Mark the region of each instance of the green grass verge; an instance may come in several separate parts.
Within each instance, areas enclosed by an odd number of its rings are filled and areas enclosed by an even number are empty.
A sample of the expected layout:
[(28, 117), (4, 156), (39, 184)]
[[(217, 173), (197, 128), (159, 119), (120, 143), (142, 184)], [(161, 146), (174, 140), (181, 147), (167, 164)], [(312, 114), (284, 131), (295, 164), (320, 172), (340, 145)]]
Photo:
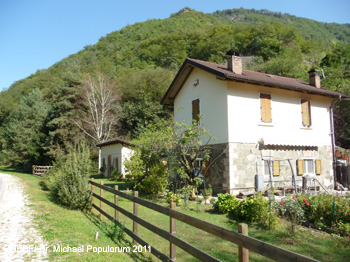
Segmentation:
[[(43, 190), (39, 184), (41, 178), (9, 169), (0, 168), (0, 172), (16, 175), (22, 179), (26, 185), (25, 189), (28, 194), (34, 210), (36, 214), (34, 218), (36, 223), (44, 238), (48, 243), (50, 252), (49, 257), (50, 261), (156, 261), (158, 260), (148, 253), (135, 253), (131, 252), (119, 253), (100, 253), (86, 252), (86, 248), (89, 244), (94, 247), (132, 247), (132, 241), (126, 234), (120, 239), (120, 227), (116, 227), (104, 217), (101, 222), (99, 214), (95, 211), (91, 212), (84, 212), (69, 210), (56, 204), (47, 191)], [(295, 235), (290, 234), (288, 222), (282, 220), (274, 230), (260, 228), (249, 224), (249, 235), (256, 238), (292, 251), (323, 261), (347, 261), (350, 254), (350, 245), (347, 239), (301, 227), (299, 227)], [(217, 258), (223, 261), (238, 261), (237, 246), (233, 244), (199, 230), (181, 222), (177, 221), (177, 236)], [(227, 215), (214, 213), (211, 205), (198, 205), (194, 202), (189, 202), (188, 206), (184, 207), (183, 203), (176, 209), (180, 211), (226, 228), (237, 231), (237, 222), (229, 219)], [(165, 230), (169, 230), (169, 217), (163, 215), (139, 205), (139, 216), (153, 224)], [(169, 242), (139, 225), (139, 236), (165, 254), (169, 255)], [(77, 247), (85, 246), (85, 252), (74, 253), (70, 252), (52, 252), (53, 245)], [(198, 261), (187, 253), (177, 248), (177, 261)], [(104, 184), (113, 187), (117, 183), (120, 189), (127, 189), (124, 183), (95, 178), (96, 183), (104, 180)], [(132, 202), (119, 197), (119, 205), (132, 213)], [(120, 221), (122, 225), (132, 230), (132, 224), (131, 220), (120, 214)], [(251, 252), (250, 257), (251, 261), (268, 261), (270, 260)], [(152, 198), (151, 200), (163, 205), (167, 205), (165, 199), (159, 198)], [(104, 192), (104, 197), (113, 202), (115, 197), (110, 193)], [(113, 216), (114, 211), (104, 203), (104, 209)], [(94, 240), (96, 232), (99, 232), (99, 240)], [(95, 199), (94, 203), (99, 206), (99, 201)], [(95, 188), (95, 193), (99, 193), (99, 189)]]
[[(151, 261), (150, 254), (143, 252), (106, 252), (98, 253), (91, 250), (87, 252), (87, 246), (97, 247), (131, 247), (132, 251), (132, 242), (128, 239), (122, 239), (118, 238), (119, 228), (110, 223), (106, 223), (90, 212), (83, 212), (74, 210), (70, 210), (55, 203), (54, 199), (51, 198), (49, 192), (43, 190), (39, 183), (41, 178), (22, 172), (16, 172), (15, 169), (7, 168), (0, 168), (0, 172), (16, 176), (22, 179), (25, 185), (24, 189), (31, 203), (30, 206), (34, 211), (34, 222), (41, 233), (49, 248), (49, 261), (122, 261)], [(54, 252), (54, 247), (59, 245), (65, 247), (69, 245), (71, 247), (84, 247), (84, 252)], [(99, 239), (95, 241), (96, 232), (99, 232)]]

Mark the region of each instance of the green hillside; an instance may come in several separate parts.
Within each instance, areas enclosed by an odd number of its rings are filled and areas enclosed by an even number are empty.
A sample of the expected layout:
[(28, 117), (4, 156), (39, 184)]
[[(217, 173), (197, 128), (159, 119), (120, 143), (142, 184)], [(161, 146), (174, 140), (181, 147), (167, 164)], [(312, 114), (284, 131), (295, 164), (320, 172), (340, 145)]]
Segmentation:
[(233, 9), (213, 12), (213, 15), (223, 21), (230, 24), (235, 25), (238, 23), (247, 24), (269, 23), (271, 24), (282, 23), (284, 26), (289, 27), (297, 28), (298, 32), (306, 39), (314, 39), (328, 44), (335, 40), (349, 42), (350, 40), (350, 24), (325, 23), (305, 18), (298, 17), (288, 14), (283, 14), (280, 12), (272, 12), (268, 10), (245, 9), (241, 8), (239, 9)]
[[(349, 43), (350, 30), (349, 25), (328, 24), (284, 14), (253, 10), (237, 9), (218, 11), (213, 14), (206, 14), (185, 8), (165, 19), (154, 19), (131, 25), (102, 37), (95, 45), (91, 45), (51, 66), (15, 83), (7, 90), (0, 93), (0, 144), (1, 148), (0, 161), (7, 163), (48, 163), (57, 158), (68, 146), (85, 139), (95, 143), (78, 128), (77, 124), (83, 125), (89, 116), (86, 98), (87, 81), (100, 76), (104, 77), (113, 90), (116, 103), (114, 112), (118, 119), (114, 126), (111, 136), (129, 139), (137, 138), (141, 127), (154, 119), (171, 117), (172, 109), (162, 107), (159, 102), (185, 58), (190, 57), (220, 63), (225, 63), (227, 50), (234, 49), (241, 51), (242, 55), (248, 57), (245, 67), (249, 69), (307, 80), (307, 71), (313, 68), (323, 69), (328, 77), (322, 83), (324, 87), (349, 94)], [(342, 129), (338, 140), (345, 146), (350, 145), (348, 131)], [(347, 119), (342, 108), (339, 118), (340, 122)], [(32, 108), (46, 108), (40, 116)]]

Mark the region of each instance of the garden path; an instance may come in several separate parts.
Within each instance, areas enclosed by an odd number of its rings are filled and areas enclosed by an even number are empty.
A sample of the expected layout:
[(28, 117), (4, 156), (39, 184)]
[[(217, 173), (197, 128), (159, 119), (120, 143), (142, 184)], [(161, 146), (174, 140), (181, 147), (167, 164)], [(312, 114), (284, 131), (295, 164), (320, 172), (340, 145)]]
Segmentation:
[(5, 187), (2, 199), (0, 198), (0, 262), (11, 261), (40, 261), (47, 260), (47, 253), (44, 252), (46, 245), (33, 222), (33, 212), (30, 206), (30, 202), (23, 191), (24, 184), (20, 179), (14, 176), (0, 173), (2, 184)]

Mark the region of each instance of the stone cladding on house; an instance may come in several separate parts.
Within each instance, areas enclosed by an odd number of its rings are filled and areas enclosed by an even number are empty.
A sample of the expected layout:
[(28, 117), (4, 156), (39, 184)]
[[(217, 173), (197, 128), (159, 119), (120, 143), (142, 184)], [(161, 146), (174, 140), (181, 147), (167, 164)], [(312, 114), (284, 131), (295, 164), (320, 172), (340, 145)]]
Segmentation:
[[(263, 159), (280, 160), (280, 176), (272, 176), (273, 183), (275, 188), (279, 186), (288, 185), (292, 185), (292, 171), (288, 161), (289, 158), (295, 176), (296, 174), (297, 185), (302, 186), (302, 176), (297, 176), (297, 159), (321, 159), (322, 167), (322, 174), (314, 176), (325, 189), (329, 190), (333, 189), (333, 181), (334, 183), (332, 160), (332, 150), (330, 146), (323, 146), (317, 147), (312, 150), (305, 150), (301, 148), (289, 150), (282, 146), (276, 149), (267, 149), (262, 145), (243, 143), (224, 143), (211, 146), (212, 150), (210, 157), (210, 173), (206, 180), (207, 183), (212, 185), (215, 193), (223, 193), (227, 192), (234, 194), (241, 192), (254, 190), (255, 186), (255, 174), (264, 174)], [(264, 187), (267, 188), (269, 179), (269, 175), (264, 175)], [(312, 185), (309, 180), (308, 185)]]

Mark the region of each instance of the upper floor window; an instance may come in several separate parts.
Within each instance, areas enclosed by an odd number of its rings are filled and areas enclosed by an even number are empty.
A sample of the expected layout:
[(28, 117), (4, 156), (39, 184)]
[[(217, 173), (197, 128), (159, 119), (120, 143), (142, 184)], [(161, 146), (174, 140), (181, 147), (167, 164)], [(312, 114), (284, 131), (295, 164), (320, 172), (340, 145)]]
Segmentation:
[(260, 93), (260, 99), (261, 117), (261, 122), (270, 123), (272, 122), (271, 105), (271, 96), (270, 94), (266, 94)]
[(311, 125), (311, 104), (310, 100), (306, 99), (301, 99), (301, 107), (302, 121), (302, 125), (305, 127), (310, 127)]
[(192, 122), (197, 121), (197, 123), (199, 122), (200, 108), (200, 99), (197, 99), (192, 101)]

